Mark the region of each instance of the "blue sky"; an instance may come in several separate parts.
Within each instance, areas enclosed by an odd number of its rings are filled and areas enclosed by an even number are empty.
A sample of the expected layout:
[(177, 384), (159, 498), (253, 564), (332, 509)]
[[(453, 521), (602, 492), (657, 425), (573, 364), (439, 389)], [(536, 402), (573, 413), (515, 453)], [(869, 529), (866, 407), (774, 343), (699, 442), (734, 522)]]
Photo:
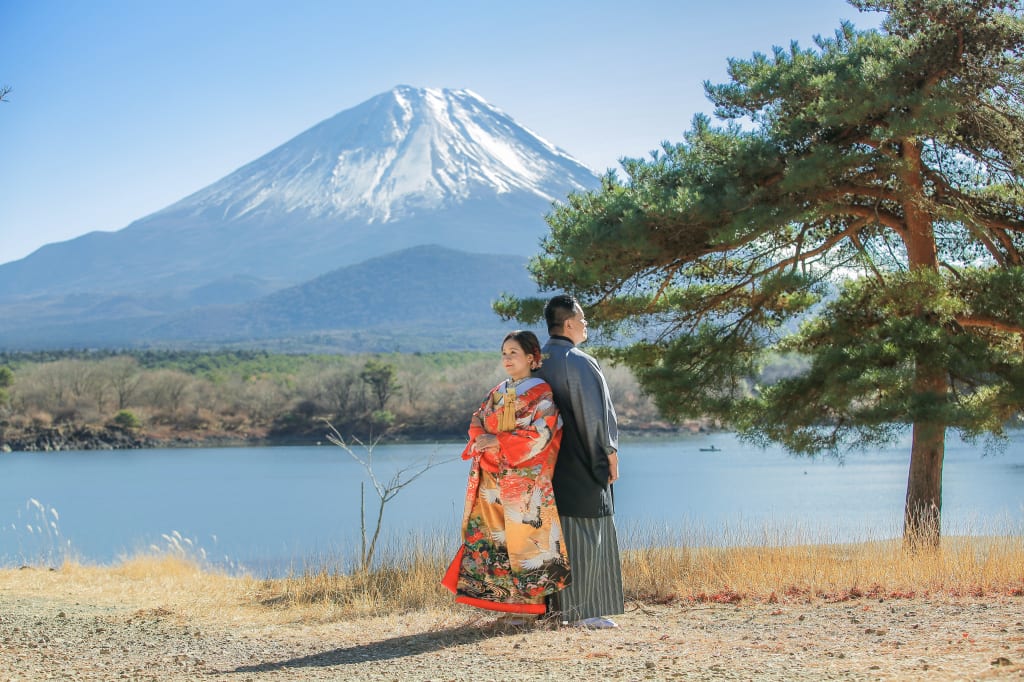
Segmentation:
[(741, 0), (710, 2), (683, 0), (517, 0), (513, 2), (463, 1), (323, 0), (0, 0), (0, 84), (12, 87), (8, 102), (0, 104), (0, 263), (22, 258), (41, 246), (96, 230), (115, 231), (208, 185), (330, 116), (400, 84), (422, 87), (469, 88), (599, 172), (618, 165), (619, 158), (645, 156), (665, 140), (678, 141), (696, 112), (712, 113), (702, 89), (702, 81), (725, 82), (728, 57), (744, 58), (796, 40), (809, 47), (814, 35), (832, 35), (844, 18), (861, 28), (877, 27), (879, 15), (861, 14), (843, 0)]

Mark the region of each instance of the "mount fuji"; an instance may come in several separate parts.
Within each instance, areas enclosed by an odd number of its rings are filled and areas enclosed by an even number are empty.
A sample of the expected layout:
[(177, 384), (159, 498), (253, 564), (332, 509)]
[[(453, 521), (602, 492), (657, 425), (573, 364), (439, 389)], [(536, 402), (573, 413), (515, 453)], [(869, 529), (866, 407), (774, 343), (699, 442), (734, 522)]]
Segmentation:
[[(320, 123), (218, 181), (169, 206), (114, 232), (93, 232), (68, 241), (46, 245), (25, 258), (0, 266), (0, 331), (4, 336), (28, 325), (54, 330), (87, 318), (93, 327), (105, 320), (129, 322), (136, 332), (144, 327), (167, 328), (166, 317), (204, 306), (250, 303), (279, 290), (297, 286), (335, 270), (426, 244), (466, 253), (506, 255), (520, 261), (537, 252), (540, 240), (547, 231), (543, 216), (570, 193), (598, 187), (598, 175), (471, 91), (399, 86)], [(381, 271), (379, 277), (401, 277), (401, 273)]]

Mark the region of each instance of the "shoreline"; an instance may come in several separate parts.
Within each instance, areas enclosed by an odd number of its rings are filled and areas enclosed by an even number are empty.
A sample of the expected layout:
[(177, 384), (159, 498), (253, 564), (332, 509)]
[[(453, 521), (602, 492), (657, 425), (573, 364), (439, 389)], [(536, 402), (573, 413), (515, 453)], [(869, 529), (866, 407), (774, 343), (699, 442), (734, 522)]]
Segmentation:
[[(252, 435), (206, 434), (198, 431), (167, 436), (155, 433), (112, 426), (101, 427), (69, 424), (62, 426), (42, 428), (15, 434), (0, 434), (0, 455), (12, 452), (41, 452), (173, 449), (238, 447), (263, 447), (328, 445), (326, 429), (319, 439), (313, 434)], [(674, 427), (660, 426), (620, 430), (620, 437), (625, 441), (642, 441), (685, 438), (729, 432), (723, 428), (683, 426)], [(465, 433), (455, 434), (441, 431), (436, 433), (396, 434), (380, 440), (380, 445), (407, 444), (454, 443), (465, 442)]]

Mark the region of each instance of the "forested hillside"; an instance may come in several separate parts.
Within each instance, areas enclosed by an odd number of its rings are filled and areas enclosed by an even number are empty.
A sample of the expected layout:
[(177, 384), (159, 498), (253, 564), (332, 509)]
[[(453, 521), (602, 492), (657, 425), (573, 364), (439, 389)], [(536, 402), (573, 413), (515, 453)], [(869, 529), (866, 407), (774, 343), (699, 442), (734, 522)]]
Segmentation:
[[(293, 355), (246, 351), (194, 352), (150, 351), (128, 352), (62, 352), (0, 354), (0, 448), (41, 450), (235, 443), (311, 443), (325, 440), (329, 422), (348, 438), (396, 440), (464, 439), (470, 415), (489, 389), (503, 378), (497, 352), (353, 355)], [(608, 367), (606, 371), (623, 430), (660, 431), (679, 428), (661, 420), (651, 402), (641, 394), (631, 373), (624, 368)], [(681, 428), (701, 428), (698, 421)]]

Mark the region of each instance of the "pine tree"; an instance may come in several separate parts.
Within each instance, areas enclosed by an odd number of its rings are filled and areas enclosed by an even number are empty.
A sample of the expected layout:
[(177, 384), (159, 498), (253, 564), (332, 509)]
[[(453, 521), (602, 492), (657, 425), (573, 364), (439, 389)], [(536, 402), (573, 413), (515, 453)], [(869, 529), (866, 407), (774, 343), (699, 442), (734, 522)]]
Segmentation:
[[(665, 145), (648, 159), (624, 159), (625, 179), (610, 171), (597, 191), (571, 196), (548, 216), (550, 232), (530, 269), (542, 288), (571, 290), (591, 309), (590, 317), (633, 341), (611, 354), (632, 367), (666, 416), (714, 415), (730, 422), (745, 440), (780, 443), (793, 453), (833, 453), (891, 442), (908, 425), (912, 433), (903, 540), (914, 546), (937, 546), (940, 535), (942, 468), (947, 428), (971, 438), (1001, 435), (1024, 401), (1024, 106), (1024, 24), (1019, 3), (1000, 0), (850, 0), (855, 7), (887, 12), (880, 30), (858, 31), (849, 22), (808, 50), (797, 44), (729, 63), (730, 83), (704, 86), (720, 124), (698, 115), (681, 143)], [(800, 354), (810, 363), (807, 371), (767, 386), (756, 383), (759, 365), (769, 351)], [(495, 307), (504, 316), (536, 320), (541, 301), (505, 298)]]

